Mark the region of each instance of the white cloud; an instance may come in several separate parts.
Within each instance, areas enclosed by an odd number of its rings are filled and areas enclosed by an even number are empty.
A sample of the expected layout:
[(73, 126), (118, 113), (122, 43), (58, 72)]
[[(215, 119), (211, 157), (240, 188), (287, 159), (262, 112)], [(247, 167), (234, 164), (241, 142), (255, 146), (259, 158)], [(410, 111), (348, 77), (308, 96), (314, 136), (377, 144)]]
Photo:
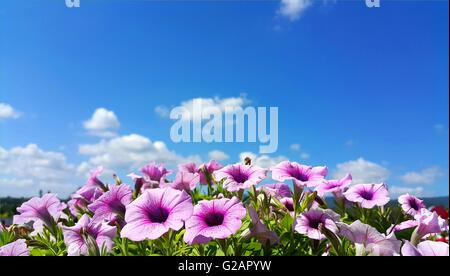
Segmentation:
[(427, 192), (425, 190), (422, 186), (414, 187), (409, 187), (391, 186), (393, 187), (389, 187), (389, 192), (391, 199), (394, 199), (399, 197), (400, 195), (408, 193), (410, 194), (418, 197), (431, 196), (433, 195), (433, 193)]
[(108, 140), (102, 140), (95, 144), (85, 144), (79, 146), (79, 153), (83, 155), (89, 156), (89, 160), (79, 165), (78, 170), (81, 173), (86, 173), (93, 168), (100, 165), (111, 170), (119, 171), (124, 170), (128, 172), (137, 170), (148, 163), (153, 161), (161, 163), (174, 167), (177, 163), (192, 162), (201, 163), (201, 159), (198, 155), (184, 157), (179, 155), (173, 151), (169, 150), (164, 142), (158, 141), (152, 142), (149, 138), (136, 134), (121, 136)]
[(243, 152), (239, 154), (240, 162), (243, 163), (246, 157), (248, 157), (252, 159), (252, 164), (268, 169), (273, 166), (283, 161), (288, 160), (288, 158), (284, 156), (278, 156), (272, 157), (268, 155), (259, 155), (259, 156), (251, 152)]
[(290, 147), (291, 150), (296, 152), (300, 151), (301, 147), (300, 144), (294, 143), (296, 144), (291, 144)]
[(76, 169), (74, 165), (68, 163), (65, 156), (59, 152), (44, 151), (34, 144), (30, 144), (25, 147), (15, 147), (8, 150), (0, 147), (0, 194), (14, 196), (28, 196), (37, 195), (40, 189), (45, 191), (50, 190), (57, 193), (61, 196), (66, 196), (76, 188), (80, 184), (76, 174)]
[(337, 164), (336, 169), (333, 174), (333, 178), (340, 178), (344, 176), (348, 173), (351, 173), (353, 177), (353, 183), (357, 184), (368, 183), (377, 183), (381, 182), (386, 181), (390, 174), (390, 171), (386, 168), (376, 163), (368, 161), (362, 158), (358, 158), (360, 159), (348, 161), (343, 163)]
[(442, 133), (445, 132), (448, 128), (444, 125), (442, 124), (436, 124), (433, 126), (434, 130), (438, 133)]
[(14, 119), (19, 118), (21, 114), (17, 111), (10, 105), (5, 103), (1, 103), (0, 101), (0, 120), (3, 119)]
[(300, 158), (304, 160), (306, 160), (310, 159), (310, 154), (305, 152), (304, 152), (300, 154)]
[(400, 179), (404, 182), (410, 184), (432, 184), (433, 182), (444, 174), (442, 170), (438, 167), (429, 167), (417, 172), (411, 171), (413, 172), (408, 172), (401, 176)]
[(165, 118), (169, 117), (170, 111), (168, 107), (162, 105), (158, 105), (160, 106), (155, 107), (154, 111), (160, 116), (164, 118)]
[(113, 137), (117, 135), (116, 130), (120, 127), (120, 123), (117, 117), (113, 111), (108, 110), (103, 108), (96, 109), (91, 118), (83, 123), (84, 128), (87, 130), (90, 135), (108, 138), (109, 137)]
[(228, 156), (225, 152), (217, 150), (213, 150), (208, 153), (209, 158), (217, 161), (221, 161), (228, 160), (229, 158), (229, 154)]
[(296, 143), (290, 145), (290, 150), (299, 154), (300, 159), (307, 160), (311, 157), (309, 153), (302, 151), (302, 148), (300, 144)]
[[(240, 97), (218, 98), (220, 97), (210, 98), (196, 98), (181, 102), (178, 106), (182, 108), (187, 112), (183, 114), (183, 118), (187, 120), (199, 119), (200, 120), (208, 119), (211, 109), (218, 110), (223, 114), (226, 112), (226, 107), (233, 108), (241, 107), (242, 108), (250, 102), (243, 93)], [(167, 117), (170, 113), (169, 108), (165, 106), (159, 106), (155, 108), (155, 112), (162, 117)], [(200, 109), (194, 107), (198, 104), (202, 105)]]
[(280, 7), (277, 13), (287, 18), (292, 21), (298, 20), (305, 10), (311, 6), (313, 1), (309, 0), (281, 0)]

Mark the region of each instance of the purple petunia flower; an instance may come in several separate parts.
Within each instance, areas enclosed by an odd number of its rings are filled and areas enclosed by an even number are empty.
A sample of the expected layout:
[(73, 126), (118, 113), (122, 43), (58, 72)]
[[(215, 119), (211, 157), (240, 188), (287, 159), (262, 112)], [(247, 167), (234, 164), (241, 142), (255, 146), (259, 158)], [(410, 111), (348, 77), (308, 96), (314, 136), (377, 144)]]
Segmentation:
[(272, 178), (277, 181), (283, 182), (287, 180), (293, 180), (295, 185), (299, 187), (303, 187), (305, 186), (309, 187), (313, 187), (317, 186), (325, 181), (324, 178), (328, 172), (328, 168), (324, 166), (313, 167), (300, 164), (296, 162), (283, 161), (271, 169), (272, 173)]
[(292, 196), (290, 188), (287, 184), (281, 183), (277, 183), (273, 184), (268, 184), (261, 186), (258, 190), (263, 192), (268, 196), (270, 196), (281, 199), (281, 198), (290, 197)]
[(103, 190), (105, 190), (106, 187), (103, 182), (99, 180), (99, 176), (103, 173), (104, 169), (104, 167), (100, 166), (94, 169), (95, 170), (90, 171), (90, 175), (86, 183), (87, 186), (96, 186), (102, 189)]
[(321, 240), (325, 238), (325, 235), (322, 234), (319, 228), (320, 225), (322, 225), (327, 229), (335, 233), (339, 230), (338, 229), (335, 223), (341, 217), (330, 209), (323, 210), (319, 208), (315, 208), (304, 212), (298, 216), (294, 223), (294, 230), (301, 234), (305, 235), (312, 239)]
[(319, 196), (323, 197), (326, 193), (335, 193), (340, 191), (344, 191), (351, 183), (352, 182), (352, 178), (351, 174), (346, 174), (343, 178), (336, 180), (329, 180), (320, 184), (316, 187), (316, 190)]
[(281, 198), (280, 201), (285, 207), (289, 212), (292, 215), (290, 216), (294, 216), (294, 201), (292, 197), (283, 197), (285, 198)]
[(240, 190), (247, 189), (259, 183), (266, 178), (267, 170), (261, 168), (253, 165), (248, 165), (236, 164), (234, 165), (229, 165), (219, 170), (214, 172), (215, 179), (219, 181), (225, 178), (224, 186), (228, 191), (232, 192), (236, 192)]
[(241, 201), (236, 197), (230, 198), (232, 199), (225, 198), (207, 201), (205, 200), (200, 201), (194, 208), (194, 212), (191, 218), (186, 221), (186, 231), (184, 235), (184, 241), (189, 244), (198, 244), (207, 243), (213, 239), (224, 239), (236, 233), (242, 225), (242, 220), (246, 215), (246, 210)]
[(423, 208), (425, 208), (425, 203), (424, 205), (423, 200), (418, 199), (418, 198), (408, 194), (404, 194), (406, 195), (402, 195), (398, 198), (398, 202), (402, 205), (401, 206), (404, 212), (412, 216), (414, 216)]
[(395, 232), (397, 232), (410, 228), (416, 227), (418, 224), (419, 223), (415, 220), (406, 220), (408, 221), (404, 221), (396, 225), (394, 225), (387, 230), (388, 234), (392, 230)]
[(420, 243), (415, 247), (408, 241), (406, 241), (401, 250), (402, 255), (405, 256), (449, 256), (449, 246), (447, 243), (441, 242), (431, 241), (427, 240)]
[(266, 225), (264, 225), (262, 221), (260, 219), (256, 210), (252, 207), (248, 207), (248, 212), (251, 219), (251, 223), (252, 223), (251, 227), (244, 232), (243, 232), (241, 236), (246, 237), (254, 237), (260, 242), (265, 245), (265, 244), (269, 243), (270, 245), (274, 245), (279, 243), (279, 238), (275, 232), (269, 230)]
[(145, 183), (144, 177), (136, 174), (135, 173), (131, 173), (126, 176), (130, 177), (135, 184), (134, 186), (135, 194), (137, 195), (141, 194), (141, 192)]
[(29, 256), (29, 249), (27, 248), (26, 241), (25, 239), (18, 239), (18, 240), (0, 247), (0, 256)]
[(207, 163), (203, 164), (198, 170), (198, 171), (200, 175), (200, 183), (203, 185), (214, 184), (212, 183), (207, 183), (211, 181), (212, 180), (210, 180), (214, 172), (223, 168), (223, 166), (216, 161), (214, 160), (212, 160)]
[(87, 210), (87, 206), (93, 202), (101, 196), (104, 192), (102, 189), (96, 186), (88, 186), (86, 185), (81, 188), (71, 195), (71, 199), (68, 203), (69, 209), (73, 216), (78, 216), (80, 212), (80, 210), (85, 211)]
[(345, 198), (349, 201), (353, 202), (360, 203), (361, 207), (369, 209), (375, 206), (383, 206), (389, 202), (388, 190), (386, 188), (385, 183), (379, 184), (361, 184), (355, 185), (349, 188), (344, 194)]
[(33, 225), (34, 231), (38, 233), (42, 231), (44, 226), (48, 227), (49, 229), (53, 229), (55, 227), (58, 220), (63, 214), (63, 210), (67, 207), (66, 204), (60, 202), (56, 195), (50, 193), (42, 196), (42, 198), (34, 197), (21, 205), (21, 206), (17, 208), (18, 215), (13, 216), (13, 224), (25, 224), (34, 221)]
[(159, 164), (159, 165), (154, 162), (152, 163), (147, 165), (142, 168), (141, 171), (144, 175), (144, 180), (143, 189), (154, 188), (156, 188), (165, 183), (165, 177), (170, 174), (171, 174), (171, 171), (167, 170), (164, 166), (163, 164)]
[(195, 163), (185, 163), (187, 164), (182, 164), (178, 165), (178, 171), (181, 172), (191, 173), (193, 174), (198, 173), (199, 169)]
[(114, 222), (117, 221), (120, 225), (124, 225), (124, 221), (126, 206), (132, 202), (132, 196), (133, 192), (129, 186), (125, 184), (119, 185), (110, 185), (109, 190), (88, 206), (89, 210), (91, 210), (94, 214), (93, 220), (98, 221), (106, 220), (110, 222)]
[(438, 214), (436, 212), (432, 212), (426, 209), (427, 208), (422, 208), (414, 217), (418, 224), (417, 232), (420, 238), (428, 234), (439, 233), (448, 230), (448, 226), (446, 221), (444, 219), (440, 218)]
[(113, 246), (113, 240), (116, 235), (116, 227), (108, 225), (108, 224), (91, 220), (88, 215), (84, 214), (80, 219), (76, 225), (72, 227), (63, 226), (62, 228), (64, 236), (64, 241), (67, 246), (67, 251), (69, 256), (87, 255), (91, 252), (98, 254), (105, 251), (110, 252)]
[(167, 188), (161, 188), (145, 190), (142, 195), (126, 207), (125, 221), (127, 223), (121, 231), (121, 237), (129, 239), (133, 241), (141, 241), (147, 239), (155, 240), (171, 229), (178, 231), (183, 227), (184, 221), (191, 217), (193, 210), (193, 206), (191, 198), (185, 191), (180, 191), (169, 187)]
[(398, 255), (401, 245), (401, 241), (397, 240), (393, 234), (386, 236), (380, 233), (373, 227), (369, 225), (361, 223), (362, 222), (358, 220), (349, 225), (342, 223), (338, 222), (337, 225), (339, 229), (339, 234), (354, 243), (356, 248), (356, 255), (390, 256)]
[(189, 191), (194, 190), (196, 186), (199, 182), (200, 178), (199, 174), (195, 173), (196, 174), (185, 172), (178, 172), (175, 179), (173, 182), (165, 184), (164, 186), (167, 187), (171, 187), (178, 190), (182, 190)]

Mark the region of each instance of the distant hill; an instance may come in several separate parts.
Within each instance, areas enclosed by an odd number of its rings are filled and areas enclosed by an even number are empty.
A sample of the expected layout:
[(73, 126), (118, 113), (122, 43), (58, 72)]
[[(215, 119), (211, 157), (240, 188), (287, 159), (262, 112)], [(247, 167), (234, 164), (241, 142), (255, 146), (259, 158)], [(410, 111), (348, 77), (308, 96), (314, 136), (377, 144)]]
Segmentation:
[[(449, 196), (445, 196), (441, 197), (437, 197), (423, 198), (420, 199), (424, 200), (425, 205), (428, 207), (434, 206), (441, 205), (447, 208), (449, 208)], [(332, 208), (334, 205), (334, 198), (330, 197), (329, 196), (326, 200), (328, 207)], [(396, 206), (398, 205), (398, 201), (396, 200), (391, 200), (388, 204), (388, 206)]]

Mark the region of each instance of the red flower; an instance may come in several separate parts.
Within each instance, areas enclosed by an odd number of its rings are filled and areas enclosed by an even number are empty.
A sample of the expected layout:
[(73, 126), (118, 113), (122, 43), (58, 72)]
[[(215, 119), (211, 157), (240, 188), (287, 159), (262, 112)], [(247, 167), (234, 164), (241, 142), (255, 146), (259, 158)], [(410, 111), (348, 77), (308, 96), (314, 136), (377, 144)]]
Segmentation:
[(437, 238), (436, 241), (441, 242), (448, 243), (448, 239), (445, 237), (439, 237), (441, 238)]
[(436, 212), (440, 217), (446, 220), (448, 220), (449, 216), (449, 212), (448, 211), (445, 207), (441, 206), (436, 206), (431, 209), (432, 212)]

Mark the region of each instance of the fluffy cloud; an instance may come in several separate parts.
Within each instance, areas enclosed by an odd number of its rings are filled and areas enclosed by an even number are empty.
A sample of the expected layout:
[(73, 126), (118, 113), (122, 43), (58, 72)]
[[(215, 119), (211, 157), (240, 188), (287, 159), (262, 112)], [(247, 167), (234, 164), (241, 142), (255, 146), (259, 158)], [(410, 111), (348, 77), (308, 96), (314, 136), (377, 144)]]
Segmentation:
[(228, 160), (229, 158), (229, 154), (228, 156), (225, 152), (217, 150), (213, 150), (208, 153), (209, 158), (217, 161), (221, 161)]
[(443, 172), (442, 171), (439, 167), (429, 167), (417, 172), (411, 171), (413, 172), (408, 172), (401, 176), (400, 179), (404, 182), (410, 184), (414, 184), (418, 185), (423, 184), (431, 184), (437, 179), (442, 176), (443, 176)]
[(310, 159), (310, 154), (305, 152), (304, 152), (300, 154), (300, 158), (304, 160), (306, 160)]
[(377, 183), (381, 182), (386, 181), (390, 174), (390, 171), (386, 168), (376, 163), (368, 161), (362, 158), (357, 159), (338, 164), (333, 174), (333, 178), (340, 178), (344, 176), (348, 173), (351, 173), (353, 177), (353, 183), (357, 184), (366, 183)]
[(162, 105), (158, 105), (160, 106), (155, 107), (154, 112), (155, 110), (155, 113), (159, 115), (161, 117), (165, 118), (169, 117), (170, 113), (170, 111), (168, 107)]
[(306, 160), (310, 159), (310, 154), (301, 150), (302, 148), (300, 144), (296, 143), (290, 145), (290, 150), (294, 152), (299, 153), (300, 160), (301, 159)]
[(278, 14), (287, 18), (292, 21), (298, 20), (305, 10), (311, 6), (313, 1), (309, 0), (281, 0), (280, 7), (278, 11)]
[(252, 159), (252, 164), (268, 169), (283, 161), (288, 160), (288, 158), (284, 156), (278, 156), (272, 157), (268, 155), (257, 155), (251, 152), (243, 152), (239, 154), (240, 162), (243, 163), (246, 157), (248, 157)]
[(117, 117), (113, 111), (108, 110), (103, 108), (96, 109), (91, 118), (83, 123), (84, 128), (87, 130), (90, 135), (102, 137), (113, 137), (117, 135), (116, 130), (120, 127), (120, 123)]
[(201, 163), (201, 159), (198, 155), (184, 157), (177, 154), (173, 151), (169, 150), (164, 142), (158, 141), (153, 142), (146, 137), (136, 134), (131, 134), (110, 139), (106, 139), (94, 144), (85, 144), (79, 146), (79, 153), (83, 155), (89, 156), (89, 160), (79, 165), (78, 170), (81, 173), (86, 173), (93, 168), (101, 165), (111, 170), (128, 172), (136, 170), (148, 163), (153, 161), (161, 163), (174, 167), (177, 163), (192, 162)]
[(34, 144), (31, 144), (25, 147), (15, 147), (8, 150), (0, 147), (0, 195), (21, 196), (28, 196), (37, 195), (39, 190), (50, 191), (55, 192), (62, 196), (66, 196), (76, 188), (80, 183), (76, 175), (76, 169), (74, 165), (68, 163), (65, 156), (61, 153), (49, 151), (44, 151)]
[(0, 120), (3, 119), (15, 119), (19, 117), (20, 117), (20, 113), (14, 109), (11, 105), (5, 103), (1, 103), (0, 101)]
[(301, 147), (300, 144), (294, 143), (296, 144), (291, 144), (290, 147), (291, 150), (295, 152), (296, 152), (300, 151)]
[[(218, 110), (223, 114), (226, 112), (226, 108), (235, 108), (240, 107), (242, 108), (250, 102), (245, 96), (244, 94), (239, 97), (219, 98), (220, 97), (210, 98), (196, 98), (181, 102), (179, 106), (185, 110), (185, 113), (183, 113), (183, 118), (187, 120), (199, 119), (200, 120), (208, 119), (211, 109)], [(169, 108), (165, 106), (158, 106), (155, 108), (155, 112), (162, 117), (167, 117), (170, 113)], [(199, 104), (201, 105), (201, 109), (196, 108), (194, 107)]]

